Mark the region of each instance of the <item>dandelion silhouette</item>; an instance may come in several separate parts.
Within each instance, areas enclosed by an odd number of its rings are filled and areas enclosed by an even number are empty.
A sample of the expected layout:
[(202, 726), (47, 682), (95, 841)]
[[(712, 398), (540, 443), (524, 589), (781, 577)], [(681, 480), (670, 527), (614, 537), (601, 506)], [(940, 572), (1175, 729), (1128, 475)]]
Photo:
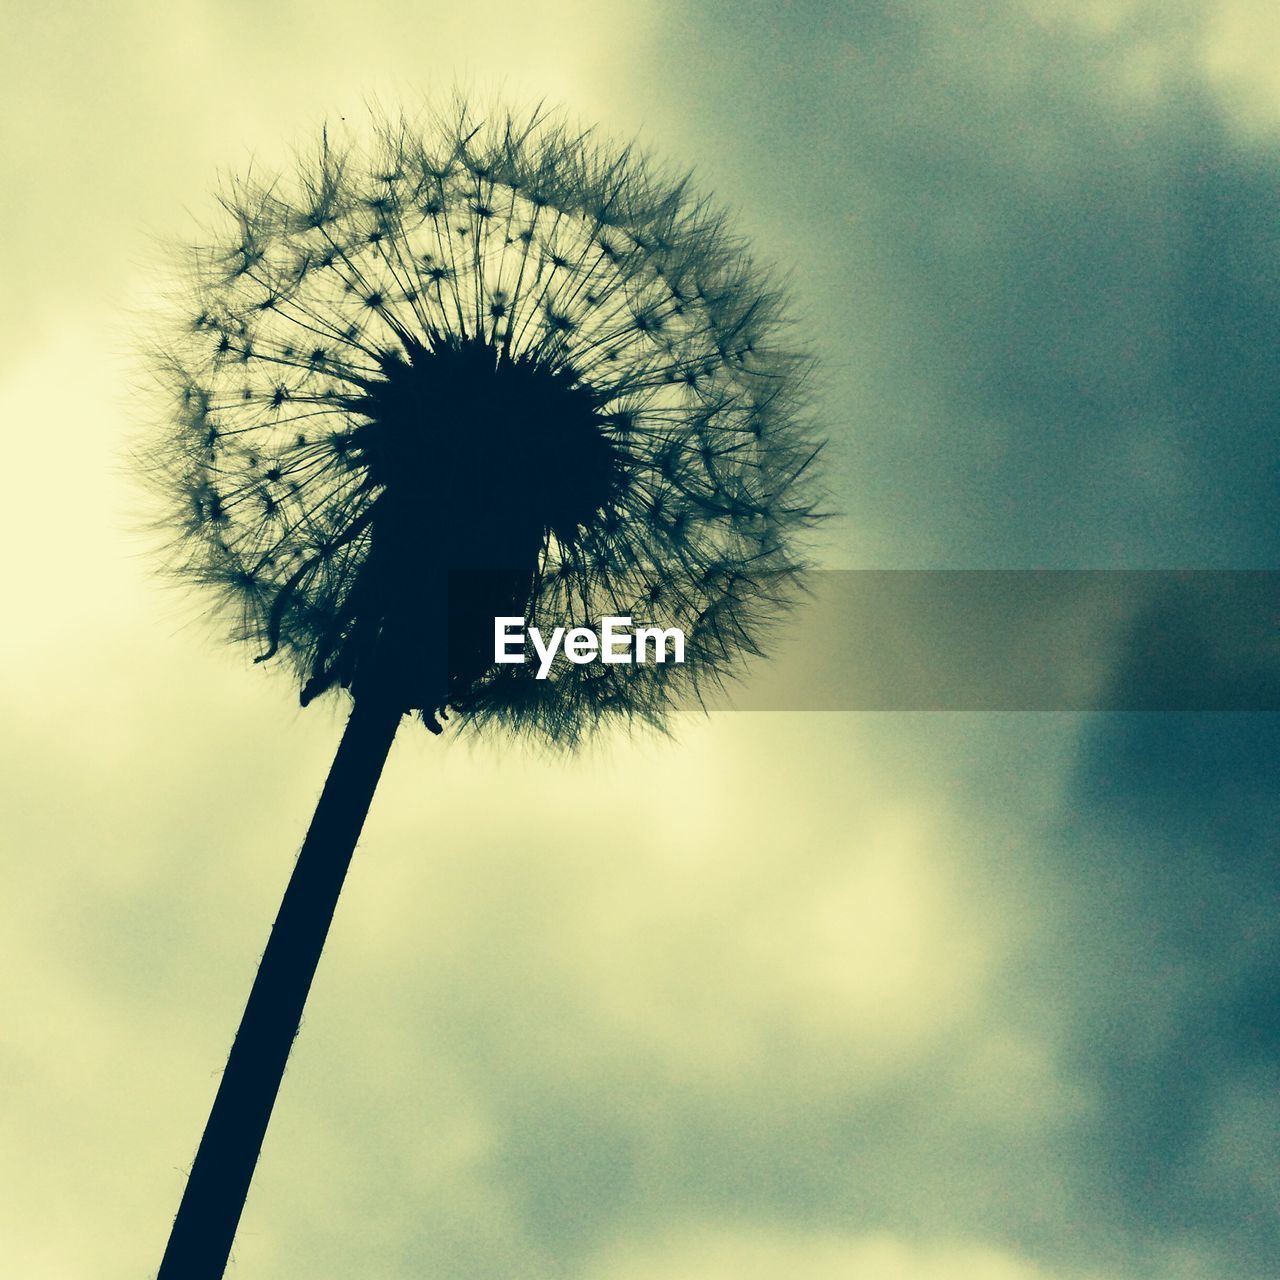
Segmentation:
[[(162, 1261), (160, 1280), (222, 1276), (288, 1053), (356, 841), (401, 716), (414, 712), (436, 733), (449, 716), (464, 730), (495, 726), (567, 747), (603, 724), (663, 726), (674, 707), (730, 674), (788, 602), (801, 567), (795, 534), (817, 519), (804, 388), (807, 360), (784, 344), (782, 303), (715, 210), (630, 148), (616, 149), (542, 111), (479, 118), (463, 103), (418, 128), (402, 119), (377, 121), (371, 147), (321, 137), (289, 178), (232, 181), (221, 196), (224, 233), (183, 260), (190, 295), (179, 330), (157, 349), (156, 364), (174, 397), (156, 475), (176, 517), (175, 568), (215, 590), (259, 662), (282, 657), (298, 672), (303, 705), (330, 691), (345, 690), (353, 709), (264, 954)], [(518, 615), (541, 628), (596, 626), (608, 615), (656, 621), (686, 632), (685, 664), (558, 663), (545, 680), (530, 665), (493, 663), (494, 618)]]

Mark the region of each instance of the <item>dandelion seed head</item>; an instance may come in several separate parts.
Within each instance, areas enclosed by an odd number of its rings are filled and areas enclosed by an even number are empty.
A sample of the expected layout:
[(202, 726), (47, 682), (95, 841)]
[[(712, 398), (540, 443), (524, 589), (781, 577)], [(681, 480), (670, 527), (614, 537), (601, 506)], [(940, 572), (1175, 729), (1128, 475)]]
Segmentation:
[[(615, 148), (549, 114), (500, 112), (482, 119), (462, 104), (421, 124), (381, 118), (372, 143), (335, 139), (327, 128), (290, 174), (231, 181), (220, 196), (221, 227), (181, 263), (191, 296), (156, 358), (172, 397), (158, 474), (170, 502), (177, 570), (217, 591), (241, 638), (294, 665), (305, 702), (333, 690), (390, 699), (435, 727), (446, 709), (465, 726), (497, 725), (565, 743), (606, 722), (662, 725), (671, 708), (731, 675), (790, 601), (803, 566), (801, 534), (818, 519), (804, 356), (789, 349), (782, 300), (714, 210), (632, 148)], [(549, 679), (535, 680), (533, 666), (493, 664), (493, 618), (506, 615), (543, 628), (594, 627), (607, 614), (686, 631), (685, 665), (556, 664)]]

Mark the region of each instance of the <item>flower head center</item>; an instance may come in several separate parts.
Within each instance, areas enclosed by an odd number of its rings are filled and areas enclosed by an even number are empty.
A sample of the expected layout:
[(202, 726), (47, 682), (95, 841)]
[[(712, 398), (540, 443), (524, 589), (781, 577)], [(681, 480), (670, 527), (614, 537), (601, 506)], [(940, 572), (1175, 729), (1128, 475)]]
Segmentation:
[(430, 543), (430, 557), (447, 570), (533, 570), (550, 536), (569, 546), (618, 492), (627, 458), (607, 432), (597, 396), (580, 382), (571, 367), (512, 356), (500, 346), (481, 339), (447, 337), (429, 346), (410, 339), (403, 350), (384, 355), (380, 378), (367, 381), (349, 404), (367, 420), (353, 432), (353, 451), (385, 509), (383, 526), (398, 525), (402, 535)]

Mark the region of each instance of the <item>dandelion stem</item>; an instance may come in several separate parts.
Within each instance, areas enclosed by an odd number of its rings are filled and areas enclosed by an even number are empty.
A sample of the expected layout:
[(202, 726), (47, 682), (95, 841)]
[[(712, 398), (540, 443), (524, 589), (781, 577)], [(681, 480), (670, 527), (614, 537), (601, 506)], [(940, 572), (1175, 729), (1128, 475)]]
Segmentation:
[(170, 1235), (157, 1280), (218, 1280), (222, 1277), (279, 1086), (348, 867), (402, 712), (395, 705), (370, 697), (356, 700), (271, 932)]

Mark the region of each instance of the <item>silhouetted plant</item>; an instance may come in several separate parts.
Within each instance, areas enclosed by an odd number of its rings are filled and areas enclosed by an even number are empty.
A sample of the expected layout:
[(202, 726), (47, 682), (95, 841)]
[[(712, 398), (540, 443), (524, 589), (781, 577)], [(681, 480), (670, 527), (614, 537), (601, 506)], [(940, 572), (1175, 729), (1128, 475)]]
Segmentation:
[[(415, 711), (434, 732), (450, 711), (464, 728), (494, 725), (564, 745), (606, 722), (662, 724), (675, 705), (728, 674), (787, 602), (801, 566), (794, 535), (816, 519), (804, 386), (807, 361), (784, 341), (781, 302), (710, 205), (630, 148), (616, 149), (541, 112), (480, 119), (462, 104), (419, 129), (403, 120), (380, 120), (369, 148), (323, 134), (289, 178), (235, 180), (221, 194), (222, 230), (183, 259), (184, 315), (155, 358), (174, 399), (156, 474), (179, 528), (174, 567), (216, 591), (260, 661), (282, 656), (298, 671), (302, 703), (335, 689), (351, 695), (353, 711), (270, 939), (169, 1241), (160, 1280), (221, 1275), (291, 1043), (352, 851), (400, 718)], [(540, 628), (594, 626), (607, 614), (683, 628), (686, 664), (559, 664), (541, 681), (530, 666), (493, 664), (494, 617), (521, 616)]]

